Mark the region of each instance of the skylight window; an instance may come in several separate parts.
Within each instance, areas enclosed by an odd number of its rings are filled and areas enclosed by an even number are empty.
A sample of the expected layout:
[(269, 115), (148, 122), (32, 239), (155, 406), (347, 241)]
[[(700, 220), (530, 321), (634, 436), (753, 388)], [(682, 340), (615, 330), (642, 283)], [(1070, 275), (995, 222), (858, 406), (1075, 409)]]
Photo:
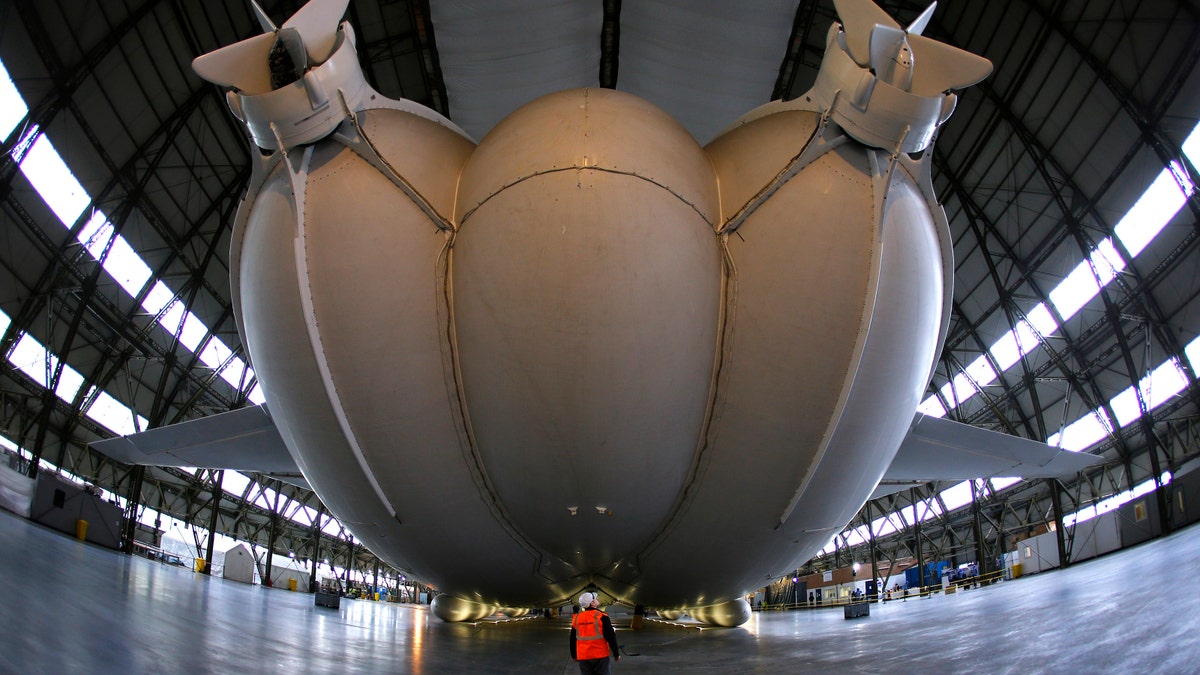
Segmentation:
[(868, 541), (868, 533), (866, 525), (861, 525), (853, 530), (847, 535), (845, 535), (846, 545), (853, 546)]
[[(1195, 190), (1186, 171), (1177, 163), (1173, 162), (1163, 170), (1114, 228), (1114, 232), (1131, 257), (1137, 256), (1170, 221)], [(1105, 238), (1087, 258), (1074, 268), (1060, 284), (1048, 294), (1062, 319), (1071, 318), (1124, 269), (1124, 261), (1110, 238)], [(1015, 364), (1021, 355), (1027, 354), (1040, 344), (1039, 335), (1044, 338), (1055, 333), (1058, 327), (1044, 304), (1039, 304), (1027, 314), (1028, 325), (1020, 323), (1017, 328), (1001, 337), (988, 351), (1004, 371)], [(961, 373), (941, 387), (940, 393), (952, 409), (974, 396), (979, 390)], [(1181, 147), (1192, 166), (1200, 165), (1200, 125), (1197, 125)], [(917, 410), (926, 414), (941, 417), (948, 412), (936, 396), (929, 396)], [(982, 368), (976, 373), (970, 373), (970, 367), (980, 363), (978, 359), (968, 367), (968, 373), (982, 387), (991, 382)]]
[[(1063, 526), (1070, 527), (1116, 509), (1133, 500), (1150, 493), (1156, 488), (1155, 479), (1148, 479), (1129, 490), (1117, 493), (1092, 505), (1063, 516)], [(876, 537), (881, 537), (904, 529), (905, 525), (899, 518), (902, 513), (909, 527), (919, 519), (923, 522), (942, 513), (935, 500), (931, 499), (907, 507), (872, 522), (872, 527)], [(951, 510), (964, 506), (971, 502), (971, 480), (950, 487), (940, 493), (942, 499)], [(866, 542), (868, 535), (866, 526), (860, 526), (852, 531), (842, 533), (842, 537), (835, 537), (820, 551), (819, 555), (833, 554), (838, 546), (835, 542), (842, 538), (851, 546)], [(1020, 478), (991, 478), (992, 489), (999, 490), (1019, 482)], [(1170, 471), (1162, 473), (1157, 484), (1167, 485), (1174, 479)], [(922, 509), (918, 517), (917, 509)]]
[(1022, 356), (1020, 336), (1033, 334), (1028, 325), (1023, 320), (1018, 323), (1017, 329), (1011, 330), (992, 346), (989, 351), (1000, 367), (1005, 370), (1015, 364)]
[(1200, 373), (1200, 336), (1191, 342), (1185, 349), (1185, 355), (1189, 362), (1194, 373)]
[[(64, 226), (70, 228), (90, 205), (92, 199), (71, 172), (46, 136), (35, 127), (26, 131), (25, 139), (12, 154), (21, 158), (20, 169)], [(143, 302), (143, 308), (157, 316), (164, 329), (179, 334), (181, 343), (194, 353), (199, 351), (201, 361), (215, 370), (226, 364), (220, 375), (227, 383), (238, 389), (254, 374), (240, 358), (214, 336), (204, 343), (209, 330), (194, 314), (185, 310), (175, 294), (157, 279)], [(101, 211), (95, 210), (78, 234), (78, 240), (97, 261), (109, 250), (103, 261), (104, 268), (131, 297), (136, 297), (152, 278), (152, 271), (123, 237), (116, 236), (112, 225)], [(27, 113), (26, 105), (0, 61), (0, 126), (6, 137)], [(265, 401), (261, 389), (256, 385), (249, 394), (250, 400), (258, 405)], [(69, 385), (69, 381), (60, 378), (60, 387)]]
[(1003, 477), (999, 478), (992, 478), (990, 481), (991, 486), (994, 491), (998, 491), (1015, 484), (1021, 481), (1022, 479), (1018, 477)]
[(223, 475), (222, 482), (223, 490), (231, 494), (235, 494), (241, 496), (251, 482), (249, 478), (240, 472), (230, 470), (226, 470)]
[(903, 523), (898, 514), (894, 513), (877, 519), (872, 522), (872, 528), (877, 537), (889, 535), (903, 528)]
[[(1041, 343), (1040, 336), (1054, 332), (1058, 328), (1043, 304), (1039, 304), (1029, 314), (1027, 319), (1018, 320), (1017, 327), (1007, 332), (988, 350), (1002, 370), (1006, 370), (1018, 362), (1020, 358), (1034, 350)], [(978, 373), (977, 381), (982, 385), (990, 384), (998, 377), (988, 363), (985, 371), (978, 363), (982, 362), (986, 365), (986, 359), (982, 355), (972, 364)], [(972, 372), (971, 367), (967, 368), (968, 375)]]
[(1049, 293), (1049, 297), (1059, 315), (1065, 320), (1071, 318), (1086, 304), (1099, 293), (1100, 289), (1090, 260), (1084, 260), (1076, 266), (1072, 272), (1054, 289)]
[(311, 526), (316, 515), (316, 511), (296, 501), (294, 501), (290, 504), (293, 506), (289, 519), (298, 524), (306, 526)]
[(87, 412), (88, 416), (109, 429), (120, 435), (128, 435), (146, 429), (148, 423), (146, 419), (139, 415), (134, 415), (129, 408), (104, 391), (99, 391)]
[(175, 294), (160, 281), (155, 281), (142, 303), (143, 308), (148, 312), (156, 315), (162, 312), (175, 300)]
[(951, 403), (953, 409), (970, 398), (978, 391), (964, 372), (960, 372), (942, 387), (941, 393), (944, 398)]
[[(1044, 303), (1039, 303), (1034, 309), (1027, 313), (1026, 317), (1031, 327), (1041, 336), (1045, 337), (1053, 334), (1058, 330), (1058, 326), (1055, 320)], [(1035, 345), (1031, 345), (1025, 350), (1025, 354), (1032, 350)]]
[(23, 158), (20, 165), (21, 171), (42, 197), (61, 222), (69, 226), (73, 225), (90, 203), (90, 198), (82, 186), (68, 168), (50, 142), (44, 134), (39, 134)]
[(1111, 238), (1106, 238), (1097, 245), (1090, 258), (1100, 285), (1105, 286), (1113, 280), (1121, 272), (1126, 268), (1124, 260), (1114, 245)]
[(273, 498), (276, 492), (262, 484), (256, 485), (257, 493), (250, 501), (254, 504), (270, 512), (273, 508)]
[(325, 534), (332, 537), (337, 538), (341, 537), (344, 531), (341, 525), (334, 519), (327, 519), (322, 524), (321, 531)]
[(943, 418), (948, 412), (942, 404), (940, 399), (936, 396), (930, 396), (918, 406), (918, 412), (933, 417)]
[[(1138, 385), (1148, 410), (1153, 410), (1175, 396), (1187, 386), (1187, 378), (1182, 372), (1176, 359), (1169, 359), (1144, 378)], [(1131, 386), (1111, 400), (1110, 405), (1120, 427), (1124, 427), (1141, 416), (1141, 412), (1135, 389)]]
[[(52, 356), (48, 357), (47, 350), (39, 343), (27, 334), (21, 334), (9, 355), (9, 360), (12, 365), (32, 379), (44, 388), (49, 387), (48, 377), (57, 366), (58, 359)], [(77, 390), (71, 393), (72, 399)]]
[(966, 374), (976, 387), (981, 387), (986, 386), (992, 383), (997, 379), (998, 375), (992, 366), (989, 360), (984, 356), (980, 356), (967, 367), (965, 371)]
[[(112, 431), (123, 435), (146, 429), (148, 421), (103, 391), (97, 392), (93, 389), (87, 393), (94, 399), (83, 411), (88, 417)], [(11, 364), (43, 387), (49, 387), (48, 376), (58, 364), (58, 357), (51, 353), (39, 342), (27, 333), (22, 333), (7, 357)], [(72, 403), (84, 383), (84, 378), (69, 365), (64, 365), (55, 393), (67, 403)], [(0, 311), (0, 332), (6, 330), (11, 321), (4, 313)]]
[[(160, 323), (172, 333), (178, 331), (180, 342), (192, 352), (198, 351), (199, 347), (208, 331), (202, 322), (193, 314), (184, 309), (182, 301), (176, 299), (160, 317)], [(205, 364), (214, 367), (220, 364)]]
[(872, 521), (870, 531), (865, 525), (861, 525), (849, 532), (843, 532), (841, 537), (835, 537), (821, 550), (819, 554), (830, 554), (834, 552), (838, 545), (837, 541), (843, 537), (847, 545), (853, 546), (867, 541), (873, 531), (875, 537), (883, 537), (901, 530), (919, 520), (924, 521), (942, 514), (941, 508), (934, 499), (929, 499), (914, 505), (904, 507), (895, 512), (883, 516)]
[[(228, 469), (223, 472), (222, 487), (227, 494), (242, 496), (251, 484), (251, 479), (243, 473)], [(251, 502), (270, 510), (270, 505), (274, 499), (275, 491), (268, 488), (263, 487), (257, 491), (257, 497), (254, 490), (248, 496)], [(314, 510), (302, 504), (297, 512), (288, 518), (303, 525), (311, 525), (312, 521), (316, 514)], [(287, 509), (282, 507), (279, 513), (284, 513)]]
[(876, 518), (871, 523), (871, 530), (876, 537), (885, 536), (895, 531), (902, 526), (899, 516), (895, 513), (892, 513)]
[(1170, 221), (1194, 190), (1186, 173), (1173, 161), (1169, 169), (1164, 169), (1134, 206), (1115, 226), (1114, 231), (1131, 256), (1136, 256), (1153, 240)]
[(946, 509), (951, 511), (966, 505), (972, 501), (972, 481), (964, 481), (941, 491), (940, 495), (944, 504)]
[(213, 368), (217, 368), (228, 361), (228, 365), (221, 372), (221, 377), (236, 389), (240, 390), (249, 371), (242, 360), (235, 357), (231, 358), (233, 353), (224, 343), (215, 336), (212, 336), (199, 356), (203, 362)]
[(104, 262), (104, 268), (132, 298), (140, 292), (152, 275), (150, 268), (146, 265), (138, 254), (132, 249), (124, 238), (118, 236), (112, 240), (107, 258)]
[(7, 138), (28, 113), (28, 109), (16, 88), (2, 62), (0, 62), (0, 138)]
[(306, 505), (301, 504), (297, 514), (297, 518), (298, 522), (303, 522), (304, 524), (311, 525), (315, 520), (318, 514), (317, 510), (313, 509)]
[(77, 239), (94, 258), (99, 259), (114, 234), (114, 229), (101, 212), (95, 211), (80, 231)]
[[(1132, 489), (1115, 494), (1094, 504), (1067, 515), (1063, 517), (1064, 526), (1069, 527), (1086, 521), (1113, 510), (1137, 498), (1150, 493), (1156, 488), (1155, 480), (1151, 478), (1136, 485)], [(1171, 482), (1173, 475), (1169, 472), (1164, 472), (1159, 479), (1159, 484), (1166, 485)]]
[[(44, 387), (49, 386), (46, 381), (47, 374), (53, 374), (54, 369), (58, 367), (59, 359), (49, 353), (36, 341), (27, 334), (23, 334), (14, 348), (10, 359), (16, 366)], [(64, 363), (55, 392), (63, 400), (69, 402), (73, 401), (84, 384), (84, 377), (70, 366)], [(17, 364), (29, 359), (31, 367), (27, 369)]]
[[(134, 417), (130, 409), (103, 391), (96, 392), (94, 388), (89, 394), (95, 393), (95, 399), (85, 412), (89, 418), (119, 434), (127, 434), (146, 429), (148, 421), (140, 416)], [(46, 388), (47, 366), (52, 370), (59, 360), (34, 338), (23, 333), (7, 356), (11, 364)], [(59, 397), (69, 402), (74, 399), (83, 384), (83, 377), (68, 365), (64, 365), (56, 392)], [(283, 513), (290, 509), (294, 512), (287, 518), (301, 525), (311, 526), (317, 511), (285, 497)], [(230, 494), (242, 495), (251, 481), (246, 475), (233, 470), (225, 470), (222, 482), (223, 489)], [(140, 518), (141, 522), (153, 526), (156, 518), (161, 518), (164, 523), (181, 523), (168, 515), (145, 507)], [(87, 481), (66, 470), (55, 466), (43, 458), (39, 465), (46, 471), (57, 472), (81, 484)], [(329, 516), (323, 528), (330, 536), (341, 537), (342, 528), (336, 520)], [(0, 434), (0, 446), (16, 452), (28, 459), (31, 455)], [(0, 333), (6, 331), (12, 321), (0, 310)], [(275, 491), (261, 487), (259, 498), (274, 498)], [(105, 499), (116, 497), (124, 509), (124, 498), (104, 490)], [(237, 541), (219, 534), (216, 542), (226, 541), (230, 547)], [(188, 467), (179, 467), (181, 471), (195, 476), (196, 469)]]
[(1094, 410), (1068, 426), (1060, 433), (1053, 434), (1047, 441), (1048, 445), (1060, 447), (1065, 450), (1076, 451), (1081, 451), (1107, 437), (1112, 432), (1112, 425), (1103, 409)]

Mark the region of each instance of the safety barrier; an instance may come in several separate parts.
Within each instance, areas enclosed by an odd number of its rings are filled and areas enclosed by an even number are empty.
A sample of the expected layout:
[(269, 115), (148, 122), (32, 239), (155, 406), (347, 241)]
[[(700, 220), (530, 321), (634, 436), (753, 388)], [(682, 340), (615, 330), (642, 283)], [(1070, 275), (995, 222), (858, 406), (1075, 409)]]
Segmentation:
[[(1005, 580), (1005, 571), (1001, 570), (994, 572), (957, 579), (944, 584), (940, 583), (919, 587), (912, 587), (900, 590), (885, 591), (879, 594), (879, 598), (870, 598), (869, 602), (889, 602), (929, 596), (938, 593), (953, 593), (970, 588), (987, 586)], [(763, 603), (754, 607), (754, 611), (784, 611), (844, 607), (848, 605), (869, 601), (866, 596), (848, 596), (832, 600), (810, 601), (771, 604)]]

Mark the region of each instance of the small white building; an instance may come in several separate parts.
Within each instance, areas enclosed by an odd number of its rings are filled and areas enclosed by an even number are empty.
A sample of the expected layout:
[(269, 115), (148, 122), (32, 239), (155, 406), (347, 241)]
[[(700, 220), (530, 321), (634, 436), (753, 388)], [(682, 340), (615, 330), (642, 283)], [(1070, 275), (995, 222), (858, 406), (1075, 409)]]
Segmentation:
[(250, 550), (243, 544), (239, 544), (225, 552), (224, 568), (223, 577), (227, 579), (248, 583), (253, 583), (255, 572), (255, 560)]
[[(308, 592), (309, 588), (310, 573), (298, 567), (294, 562), (286, 566), (272, 565), (271, 576), (271, 587), (286, 589)], [(295, 581), (294, 586), (291, 582)]]

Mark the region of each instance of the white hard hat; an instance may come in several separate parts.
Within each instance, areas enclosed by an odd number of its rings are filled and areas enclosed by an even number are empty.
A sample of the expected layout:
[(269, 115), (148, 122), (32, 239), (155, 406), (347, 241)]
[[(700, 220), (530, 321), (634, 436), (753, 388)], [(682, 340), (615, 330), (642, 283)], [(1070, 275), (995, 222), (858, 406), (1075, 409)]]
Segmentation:
[(593, 603), (598, 603), (598, 596), (595, 594), (590, 592), (586, 592), (579, 596), (578, 603), (583, 608), (587, 608)]

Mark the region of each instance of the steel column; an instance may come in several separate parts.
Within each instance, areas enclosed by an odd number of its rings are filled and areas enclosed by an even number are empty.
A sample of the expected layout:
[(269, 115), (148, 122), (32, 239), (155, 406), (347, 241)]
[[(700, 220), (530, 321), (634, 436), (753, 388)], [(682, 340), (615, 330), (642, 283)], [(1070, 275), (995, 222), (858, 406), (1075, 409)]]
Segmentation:
[(217, 470), (212, 473), (213, 487), (211, 506), (211, 512), (208, 530), (209, 533), (205, 556), (204, 574), (211, 575), (211, 570), (220, 509), (219, 508), (223, 493), (222, 487), (224, 470)]
[(1068, 553), (1065, 538), (1065, 530), (1063, 522), (1062, 503), (1062, 499), (1061, 495), (1062, 489), (1061, 483), (1056, 479), (1046, 479), (1051, 491), (1054, 513), (1054, 520), (1060, 563), (1060, 568), (1064, 569), (1069, 566)]
[(141, 494), (145, 471), (145, 466), (133, 466), (130, 474), (131, 478), (125, 515), (124, 530), (122, 538), (122, 546), (125, 553), (129, 555), (133, 553), (137, 522), (137, 516), (138, 510), (141, 505)]
[[(925, 584), (925, 567), (921, 529), (921, 521), (920, 514), (916, 513), (914, 526), (915, 534), (915, 550), (919, 572), (919, 590), (924, 588)], [(915, 512), (917, 503), (916, 494), (916, 488), (910, 489), (910, 501), (914, 506)]]

